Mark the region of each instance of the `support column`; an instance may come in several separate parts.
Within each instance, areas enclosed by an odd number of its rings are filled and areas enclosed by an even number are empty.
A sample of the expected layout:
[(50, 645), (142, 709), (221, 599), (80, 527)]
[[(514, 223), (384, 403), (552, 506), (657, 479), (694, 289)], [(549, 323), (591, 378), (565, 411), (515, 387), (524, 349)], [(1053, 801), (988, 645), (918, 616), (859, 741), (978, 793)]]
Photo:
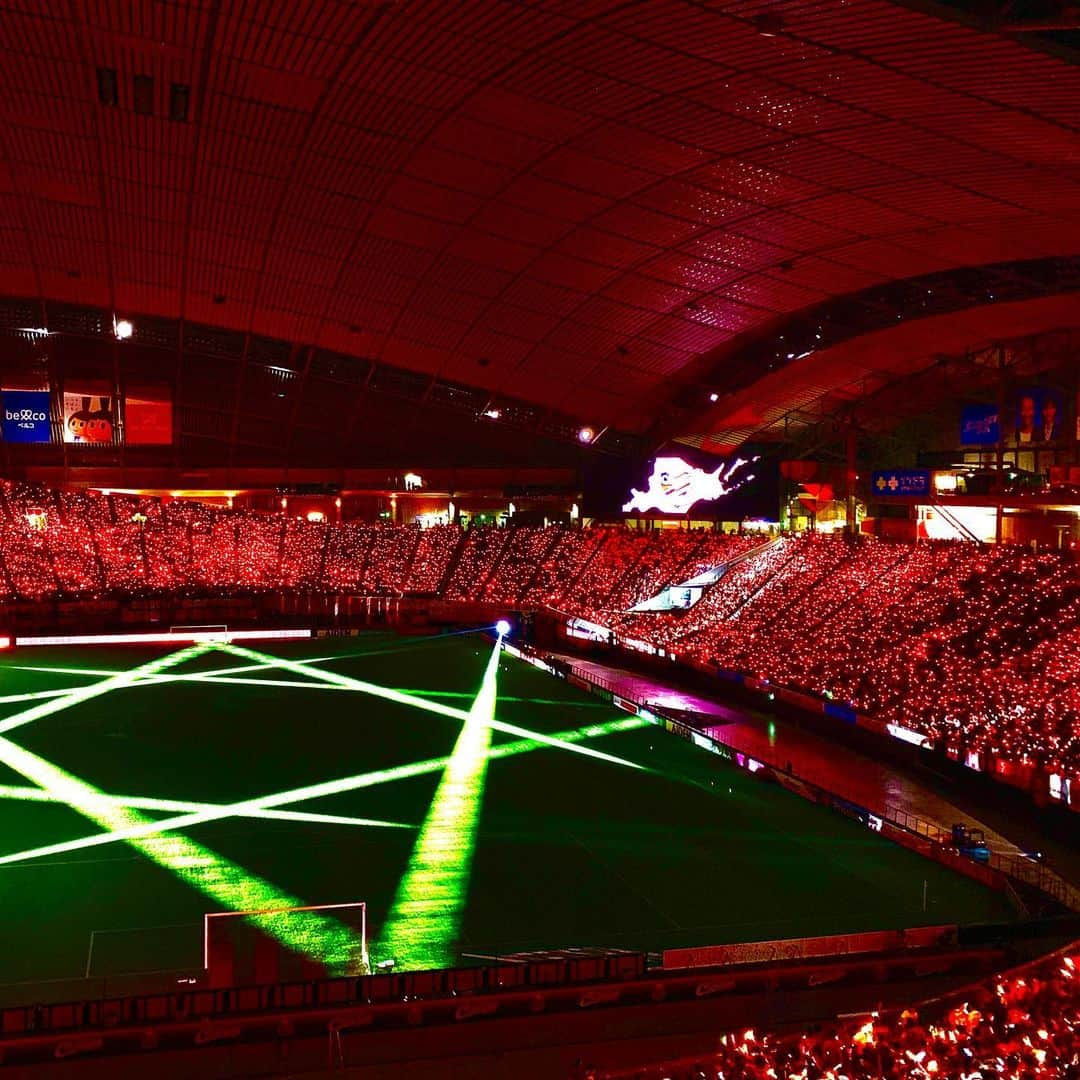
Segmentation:
[(996, 463), (995, 492), (997, 496), (995, 507), (995, 542), (1000, 546), (1003, 538), (1003, 523), (1004, 471), (1004, 446), (1005, 414), (1007, 406), (1004, 354), (1004, 347), (998, 347), (998, 384), (997, 388), (998, 426), (998, 438), (996, 448)]
[(858, 528), (856, 517), (857, 450), (856, 430), (854, 424), (849, 423), (846, 429), (846, 489), (845, 530), (849, 536), (857, 536)]

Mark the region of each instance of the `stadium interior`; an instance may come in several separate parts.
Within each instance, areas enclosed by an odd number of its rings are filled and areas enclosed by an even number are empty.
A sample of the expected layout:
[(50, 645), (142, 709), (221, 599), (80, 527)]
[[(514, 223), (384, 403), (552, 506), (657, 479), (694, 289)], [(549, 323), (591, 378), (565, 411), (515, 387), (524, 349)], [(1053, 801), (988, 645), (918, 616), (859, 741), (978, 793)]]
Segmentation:
[(548, 1077), (572, 1080), (918, 1080), (1080, 1077), (1080, 8), (1059, 0), (33, 0), (0, 8), (0, 638), (0, 1077)]

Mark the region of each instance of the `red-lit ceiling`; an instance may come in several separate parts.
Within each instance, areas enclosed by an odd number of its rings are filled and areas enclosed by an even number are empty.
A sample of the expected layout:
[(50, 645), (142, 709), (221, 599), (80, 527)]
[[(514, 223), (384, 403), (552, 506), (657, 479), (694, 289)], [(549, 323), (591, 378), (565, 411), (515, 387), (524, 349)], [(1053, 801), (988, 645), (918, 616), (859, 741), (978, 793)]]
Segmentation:
[[(800, 428), (837, 415), (854, 403), (879, 395), (871, 409), (884, 410), (895, 420), (925, 409), (929, 403), (911, 396), (926, 391), (904, 383), (905, 378), (929, 371), (944, 358), (955, 358), (997, 343), (1043, 334), (1050, 328), (1080, 326), (1080, 312), (1075, 294), (973, 308), (946, 315), (910, 321), (894, 327), (861, 335), (831, 348), (823, 349), (776, 373), (763, 372), (761, 378), (702, 415), (682, 437), (688, 444), (718, 451), (752, 440), (779, 441), (797, 433)], [(850, 414), (857, 422), (875, 427), (883, 426), (881, 415), (868, 415), (865, 407)], [(968, 375), (968, 394), (986, 393), (985, 387), (975, 385)]]
[[(595, 422), (642, 430), (656, 415), (680, 374), (695, 358), (783, 314), (876, 284), (954, 267), (1080, 252), (1080, 69), (1031, 45), (883, 0), (699, 3), (653, 0), (338, 2), (331, 0), (37, 0), (0, 13), (0, 292), (162, 315), (316, 344), (528, 399)], [(191, 87), (187, 121), (169, 119), (172, 84)], [(98, 69), (116, 70), (118, 104), (100, 103)], [(136, 111), (135, 76), (153, 78), (148, 116)], [(781, 33), (767, 37), (753, 19), (764, 12), (782, 15)]]

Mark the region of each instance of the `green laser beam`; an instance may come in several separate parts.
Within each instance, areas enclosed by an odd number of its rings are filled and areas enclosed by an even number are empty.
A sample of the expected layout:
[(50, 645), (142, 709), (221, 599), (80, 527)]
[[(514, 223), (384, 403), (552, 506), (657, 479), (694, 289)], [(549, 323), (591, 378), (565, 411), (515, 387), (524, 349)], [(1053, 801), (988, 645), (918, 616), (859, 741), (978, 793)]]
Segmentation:
[[(231, 910), (257, 911), (252, 919), (290, 948), (322, 960), (331, 971), (355, 969), (359, 946), (352, 931), (319, 914), (310, 925), (264, 910), (301, 906), (299, 901), (175, 831), (189, 824), (245, 814), (352, 823), (369, 820), (277, 810), (277, 806), (437, 769), (443, 773), (391, 911), (382, 944), (388, 953), (409, 966), (446, 963), (452, 958), (463, 915), (488, 760), (547, 746), (578, 750), (638, 769), (637, 764), (575, 744), (597, 735), (644, 726), (636, 717), (550, 735), (495, 721), (499, 648), (493, 649), (479, 691), (468, 712), (420, 700), (415, 693), (383, 687), (298, 663), (227, 646), (220, 650), (263, 662), (249, 669), (277, 667), (317, 680), (289, 684), (285, 680), (229, 678), (235, 668), (185, 675), (167, 674), (167, 669), (214, 646), (206, 643), (124, 672), (110, 674), (103, 682), (69, 691), (3, 721), (0, 731), (16, 727), (112, 690), (184, 680), (357, 690), (465, 721), (451, 756), (399, 767), (226, 806), (145, 799), (125, 804), (0, 737), (0, 760), (41, 785), (42, 797), (62, 802), (107, 830), (100, 835), (49, 847), (49, 853), (123, 840)], [(518, 742), (491, 747), (492, 730), (501, 729), (523, 736)], [(183, 811), (178, 818), (150, 821), (138, 809), (175, 810)], [(4, 856), (0, 863), (22, 862), (41, 851)]]
[(278, 658), (226, 642), (214, 643), (221, 651), (253, 661), (260, 661), (293, 673), (361, 692), (403, 705), (463, 721), (469, 715), (465, 711), (435, 702), (417, 698), (404, 692), (389, 689), (370, 682), (311, 667), (301, 662), (282, 658)]
[(17, 703), (39, 700), (63, 697), (71, 693), (70, 689), (53, 689), (0, 696), (0, 704)]
[[(58, 667), (9, 664), (4, 666), (9, 670), (14, 670), (50, 674), (83, 675), (101, 677), (107, 677), (123, 673), (128, 669), (113, 669)], [(222, 669), (221, 673), (235, 673), (239, 674), (269, 669), (276, 665), (264, 663), (249, 664), (226, 669)], [(305, 658), (305, 663), (310, 664), (325, 663), (351, 654), (336, 654), (328, 656)]]
[[(253, 811), (245, 815), (235, 815), (258, 819), (379, 828), (402, 829), (416, 829), (415, 825), (387, 820), (299, 811), (269, 809)], [(191, 812), (214, 808), (221, 804), (149, 797), (100, 793), (102, 798), (120, 807), (163, 812)], [(66, 804), (65, 798), (53, 792), (36, 787), (5, 785), (0, 785), (0, 798), (19, 801)]]
[[(322, 962), (330, 973), (344, 974), (367, 969), (363, 943), (352, 929), (319, 912), (281, 912), (275, 909), (302, 907), (304, 902), (232, 863), (205, 846), (179, 834), (161, 835), (153, 828), (149, 834), (132, 837), (129, 842), (138, 851), (220, 905), (237, 912), (255, 912), (247, 916), (251, 922), (289, 948)], [(118, 805), (97, 788), (0, 735), (0, 761), (50, 793), (57, 795), (72, 809), (108, 831), (104, 836), (153, 826), (154, 822), (134, 809)], [(50, 715), (97, 696), (146, 674), (166, 669), (204, 651), (199, 645), (157, 659), (92, 687), (75, 689), (66, 700), (55, 700), (12, 718), (26, 724), (40, 717), (40, 709), (47, 708)]]
[(408, 968), (448, 966), (453, 960), (464, 911), (484, 790), (497, 695), (497, 678), (501, 641), (497, 641), (488, 662), (478, 694), (456, 742), (415, 843), (405, 874), (399, 881), (376, 953)]
[[(360, 680), (314, 668), (308, 668), (301, 662), (279, 659), (230, 643), (215, 643), (215, 647), (222, 651), (250, 659), (260, 659), (295, 673), (330, 682), (377, 696), (464, 721), (470, 715), (464, 711), (422, 700)], [(640, 765), (589, 747), (576, 745), (562, 741), (556, 736), (552, 736), (492, 718), (487, 722), (494, 730), (546, 743), (551, 746), (630, 768), (641, 769)]]
[[(130, 685), (135, 688), (167, 682), (214, 682), (267, 687), (349, 691), (357, 688), (325, 682), (309, 680), (297, 681), (235, 677), (252, 672), (270, 670), (276, 665), (265, 663), (243, 665), (198, 673), (176, 674), (161, 674), (151, 677), (143, 677)], [(386, 689), (412, 697), (473, 700), (473, 694), (468, 692), (398, 687)], [(13, 670), (107, 677), (122, 673), (112, 669), (48, 668), (11, 665), (8, 669)], [(0, 704), (61, 697), (69, 693), (70, 689), (52, 689), (5, 696), (0, 696)], [(569, 703), (563, 699), (527, 698), (499, 695), (499, 702), (549, 706), (567, 707)], [(575, 702), (573, 707), (600, 710), (608, 708), (602, 702)], [(312, 664), (340, 657), (307, 658), (303, 663)]]
[(49, 716), (131, 684), (147, 675), (151, 675), (203, 654), (211, 647), (209, 643), (199, 643), (158, 658), (136, 668), (115, 674), (99, 682), (88, 686), (72, 688), (64, 697), (53, 698), (0, 721), (0, 735), (39, 719)]
[[(283, 913), (279, 909), (304, 907), (304, 901), (228, 860), (206, 846), (180, 834), (140, 836), (128, 841), (136, 850), (224, 908), (239, 912), (257, 912), (246, 917), (250, 922), (288, 948), (323, 963), (331, 974), (348, 974), (367, 969), (363, 943), (351, 928), (321, 913), (312, 911)], [(0, 736), (0, 761), (62, 798), (68, 806), (110, 832), (153, 822), (134, 809), (117, 805), (92, 786)]]
[[(0, 865), (19, 863), (47, 856), (135, 839), (159, 833), (164, 833), (231, 817), (248, 815), (250, 811), (280, 807), (443, 771), (450, 758), (439, 757), (275, 793), (148, 823), (0, 856)], [(649, 722), (638, 717), (627, 716), (577, 729), (559, 732), (554, 737), (558, 746), (571, 745), (595, 738), (648, 726)], [(491, 747), (488, 757), (495, 760), (549, 747), (550, 743), (527, 738)]]

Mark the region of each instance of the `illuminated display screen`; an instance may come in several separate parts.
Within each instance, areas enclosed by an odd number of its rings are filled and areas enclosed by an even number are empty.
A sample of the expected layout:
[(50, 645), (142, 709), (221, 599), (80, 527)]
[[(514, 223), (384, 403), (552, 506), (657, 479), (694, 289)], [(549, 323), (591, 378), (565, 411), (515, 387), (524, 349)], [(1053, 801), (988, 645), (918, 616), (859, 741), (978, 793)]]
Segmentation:
[(621, 507), (626, 514), (633, 512), (683, 515), (700, 502), (714, 502), (737, 491), (755, 478), (752, 467), (760, 459), (756, 455), (749, 458), (738, 457), (729, 462), (724, 462), (711, 471), (693, 466), (680, 457), (672, 456), (654, 459), (645, 490), (631, 488), (631, 498)]
[(744, 520), (777, 521), (780, 503), (780, 480), (778, 460), (759, 445), (745, 445), (733, 454), (723, 457), (703, 452), (692, 447), (674, 443), (659, 449), (655, 457), (644, 459), (596, 459), (583, 464), (583, 516), (606, 521), (643, 516), (738, 522)]

